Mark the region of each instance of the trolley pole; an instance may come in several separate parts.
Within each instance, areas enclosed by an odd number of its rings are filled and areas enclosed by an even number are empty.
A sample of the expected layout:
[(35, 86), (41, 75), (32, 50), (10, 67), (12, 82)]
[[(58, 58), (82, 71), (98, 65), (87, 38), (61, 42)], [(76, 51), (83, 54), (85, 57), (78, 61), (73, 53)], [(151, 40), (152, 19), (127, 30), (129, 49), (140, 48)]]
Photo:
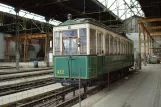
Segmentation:
[(80, 70), (81, 70), (80, 67), (78, 71), (79, 75), (79, 107), (81, 107), (81, 81)]

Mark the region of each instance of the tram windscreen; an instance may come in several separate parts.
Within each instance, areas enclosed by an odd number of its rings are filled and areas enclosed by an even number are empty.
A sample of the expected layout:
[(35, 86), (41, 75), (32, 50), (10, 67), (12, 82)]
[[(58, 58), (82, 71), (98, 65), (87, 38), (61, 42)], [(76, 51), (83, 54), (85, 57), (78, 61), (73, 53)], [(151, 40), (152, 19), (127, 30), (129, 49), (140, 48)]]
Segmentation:
[(63, 48), (63, 55), (77, 55), (78, 53), (78, 47), (77, 38), (78, 40), (77, 30), (71, 30), (67, 31), (63, 31), (63, 37), (62, 41), (63, 39), (62, 43), (64, 44), (62, 44)]

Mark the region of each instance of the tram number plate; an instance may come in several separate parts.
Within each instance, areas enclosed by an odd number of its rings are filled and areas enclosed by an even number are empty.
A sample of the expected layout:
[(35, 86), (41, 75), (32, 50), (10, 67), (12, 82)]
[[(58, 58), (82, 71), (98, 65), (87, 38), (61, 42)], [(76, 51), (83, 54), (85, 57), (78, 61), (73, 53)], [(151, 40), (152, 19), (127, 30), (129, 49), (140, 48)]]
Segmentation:
[(57, 70), (57, 74), (64, 74), (64, 70)]

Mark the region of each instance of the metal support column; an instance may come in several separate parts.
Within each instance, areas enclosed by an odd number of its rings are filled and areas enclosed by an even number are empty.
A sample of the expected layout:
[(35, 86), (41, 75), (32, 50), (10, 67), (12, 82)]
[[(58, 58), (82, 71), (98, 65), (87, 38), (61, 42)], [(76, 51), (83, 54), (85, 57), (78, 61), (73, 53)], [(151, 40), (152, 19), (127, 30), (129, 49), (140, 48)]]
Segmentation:
[[(154, 41), (152, 41), (152, 48), (155, 48), (154, 47)], [(152, 49), (152, 55), (154, 55), (154, 51), (153, 53), (154, 50)]]
[(146, 66), (146, 37), (144, 29), (143, 29), (144, 41), (144, 66)]
[(5, 61), (9, 61), (9, 55), (8, 51), (9, 43), (11, 41), (7, 40), (6, 39), (5, 51)]
[(138, 68), (141, 69), (141, 37), (140, 26), (142, 25), (138, 24)]
[(16, 58), (16, 69), (19, 70), (19, 57), (20, 59), (19, 50), (19, 19), (18, 18), (20, 9), (15, 8), (16, 16), (16, 56), (15, 54)]
[(151, 54), (151, 37), (149, 41), (150, 45), (150, 56)]
[(27, 61), (28, 57), (28, 40), (29, 39), (25, 38), (24, 43), (24, 61)]
[(147, 60), (148, 65), (149, 63), (149, 50), (150, 52), (149, 45), (149, 41), (150, 37), (147, 33), (147, 57), (148, 55)]
[(148, 34), (147, 36), (147, 47), (148, 45), (147, 52), (148, 56), (149, 54), (149, 50), (150, 52), (149, 47), (149, 40), (150, 38)]
[(49, 30), (49, 20), (47, 20), (47, 24), (46, 33), (47, 37), (46, 35), (45, 49), (45, 57), (46, 67), (49, 67), (49, 52), (50, 44), (48, 43), (50, 43)]

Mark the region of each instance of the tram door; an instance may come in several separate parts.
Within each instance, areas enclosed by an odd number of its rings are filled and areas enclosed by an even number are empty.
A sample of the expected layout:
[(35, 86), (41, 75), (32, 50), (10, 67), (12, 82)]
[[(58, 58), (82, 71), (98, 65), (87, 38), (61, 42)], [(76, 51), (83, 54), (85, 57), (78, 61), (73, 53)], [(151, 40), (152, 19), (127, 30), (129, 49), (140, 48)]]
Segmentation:
[(62, 35), (62, 55), (65, 55), (66, 59), (65, 64), (65, 70), (66, 74), (70, 77), (68, 78), (76, 76), (77, 74), (74, 73), (78, 71), (75, 71), (76, 64), (75, 66), (76, 63), (77, 65), (77, 61), (76, 57), (73, 57), (79, 54), (78, 53), (78, 39), (77, 30), (72, 30), (68, 31), (64, 31)]

